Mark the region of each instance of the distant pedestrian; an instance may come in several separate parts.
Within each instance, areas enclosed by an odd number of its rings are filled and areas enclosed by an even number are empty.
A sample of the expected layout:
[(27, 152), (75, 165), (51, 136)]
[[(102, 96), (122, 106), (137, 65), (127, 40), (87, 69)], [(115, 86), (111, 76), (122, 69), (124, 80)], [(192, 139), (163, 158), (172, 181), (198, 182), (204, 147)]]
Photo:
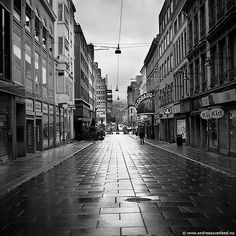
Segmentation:
[(141, 130), (139, 134), (140, 139), (140, 143), (143, 144), (144, 144), (144, 137), (145, 135), (143, 130)]

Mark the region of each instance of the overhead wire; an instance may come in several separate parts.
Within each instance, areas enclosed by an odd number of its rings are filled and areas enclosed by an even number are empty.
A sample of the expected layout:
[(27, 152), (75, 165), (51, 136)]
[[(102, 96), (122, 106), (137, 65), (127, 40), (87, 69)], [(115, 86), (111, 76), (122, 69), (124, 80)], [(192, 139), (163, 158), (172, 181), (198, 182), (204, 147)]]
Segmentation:
[(123, 0), (121, 0), (120, 14), (120, 20), (119, 31), (118, 44), (118, 46), (120, 42), (121, 32), (122, 18), (123, 12)]
[[(120, 13), (119, 29), (118, 40), (118, 45), (117, 49), (119, 50), (119, 46), (120, 42), (121, 34), (122, 18), (123, 12), (123, 0), (121, 0)], [(118, 53), (117, 64), (117, 83), (116, 88), (117, 94), (119, 90), (118, 86), (119, 76), (119, 55)], [(118, 94), (117, 100), (119, 100), (119, 96)]]

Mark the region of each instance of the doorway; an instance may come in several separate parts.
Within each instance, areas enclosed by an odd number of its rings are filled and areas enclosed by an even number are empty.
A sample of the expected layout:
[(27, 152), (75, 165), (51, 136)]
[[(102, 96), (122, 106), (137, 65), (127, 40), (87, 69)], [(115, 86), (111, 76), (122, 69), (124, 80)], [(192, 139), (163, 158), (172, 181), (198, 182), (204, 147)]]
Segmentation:
[(34, 120), (27, 120), (26, 122), (27, 142), (27, 152), (29, 153), (33, 153), (34, 151)]
[(42, 151), (42, 120), (40, 119), (36, 119), (36, 151)]

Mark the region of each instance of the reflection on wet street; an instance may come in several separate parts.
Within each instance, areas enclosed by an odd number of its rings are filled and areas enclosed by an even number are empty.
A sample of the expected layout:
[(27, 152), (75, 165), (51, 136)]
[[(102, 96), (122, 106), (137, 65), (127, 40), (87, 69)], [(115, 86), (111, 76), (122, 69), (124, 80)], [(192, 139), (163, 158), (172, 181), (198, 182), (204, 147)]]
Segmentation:
[(136, 140), (131, 138), (127, 135), (107, 135), (103, 141), (96, 142), (59, 166), (46, 173), (42, 174), (6, 195), (2, 197), (0, 205), (0, 235), (64, 235), (68, 236), (85, 235), (181, 235), (185, 232), (218, 232), (223, 231), (236, 232), (236, 183), (235, 178), (230, 178), (188, 161), (179, 161), (172, 156), (168, 156), (152, 146), (146, 144), (142, 145)]

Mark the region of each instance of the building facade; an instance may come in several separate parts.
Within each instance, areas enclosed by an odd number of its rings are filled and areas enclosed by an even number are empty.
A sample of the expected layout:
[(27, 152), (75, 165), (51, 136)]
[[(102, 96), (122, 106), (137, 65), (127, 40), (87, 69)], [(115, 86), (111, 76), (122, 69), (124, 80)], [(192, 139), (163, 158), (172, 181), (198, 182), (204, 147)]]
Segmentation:
[(56, 92), (55, 100), (56, 106), (56, 146), (62, 142), (66, 142), (74, 138), (74, 110), (75, 106), (74, 97), (74, 29), (75, 21), (74, 19), (75, 7), (72, 0), (57, 0), (54, 4), (54, 10), (57, 15), (57, 20), (55, 26), (55, 56), (56, 60), (55, 64), (56, 84), (55, 82)]
[(145, 59), (144, 60), (144, 66), (146, 69), (146, 91), (148, 92), (152, 92), (153, 94), (152, 100), (153, 104), (153, 114), (149, 114), (147, 118), (146, 119), (148, 126), (150, 137), (154, 139), (155, 137), (159, 140), (160, 121), (159, 116), (159, 95), (158, 97), (159, 91), (160, 77), (158, 60), (159, 52), (158, 53), (159, 47), (159, 35), (157, 35), (153, 40), (150, 48)]
[(127, 88), (127, 109), (128, 115), (127, 113), (128, 122), (128, 126), (132, 128), (130, 129), (135, 129), (135, 128), (137, 125), (138, 118), (137, 115), (137, 111), (135, 107), (135, 103), (137, 98), (138, 98), (139, 94), (139, 89), (137, 81), (135, 80), (136, 81), (131, 81), (131, 83)]
[(236, 2), (228, 0), (226, 1), (215, 1), (203, 0), (201, 1), (185, 1), (184, 11), (188, 19), (188, 34), (189, 46), (188, 50), (190, 89), (190, 93), (192, 105), (190, 120), (190, 145), (231, 156), (236, 156), (236, 128), (235, 124), (236, 118), (236, 89), (235, 91), (236, 83), (236, 26), (235, 22), (236, 16)]
[(101, 74), (101, 70), (102, 69), (98, 68), (98, 64), (96, 64), (97, 79), (96, 84), (96, 121), (99, 126), (101, 124), (106, 125), (107, 121), (106, 122), (107, 110), (107, 97), (106, 99), (107, 91), (107, 77), (103, 78)]
[(94, 95), (95, 91), (93, 87), (95, 83), (93, 74), (94, 66), (94, 55), (93, 46), (87, 44), (86, 40), (81, 27), (78, 23), (75, 26), (75, 104), (74, 119), (75, 133), (76, 139), (83, 139), (83, 133), (89, 132), (88, 131), (94, 115), (95, 107)]
[(57, 16), (53, 10), (53, 1), (28, 1), (1, 1), (1, 20), (5, 18), (2, 24), (4, 36), (1, 40), (1, 56), (5, 54), (3, 61), (1, 80), (1, 90), (0, 94), (1, 98), (0, 113), (2, 127), (4, 140), (0, 144), (2, 152), (0, 155), (4, 158), (13, 159), (26, 155), (26, 153), (40, 151), (54, 146), (56, 141), (55, 134), (55, 118), (56, 114), (55, 107), (55, 80), (54, 73), (55, 69), (54, 46), (54, 24)]
[(114, 122), (113, 111), (113, 98), (112, 89), (107, 89), (106, 93), (107, 103), (107, 107), (106, 118), (107, 124), (113, 122)]

